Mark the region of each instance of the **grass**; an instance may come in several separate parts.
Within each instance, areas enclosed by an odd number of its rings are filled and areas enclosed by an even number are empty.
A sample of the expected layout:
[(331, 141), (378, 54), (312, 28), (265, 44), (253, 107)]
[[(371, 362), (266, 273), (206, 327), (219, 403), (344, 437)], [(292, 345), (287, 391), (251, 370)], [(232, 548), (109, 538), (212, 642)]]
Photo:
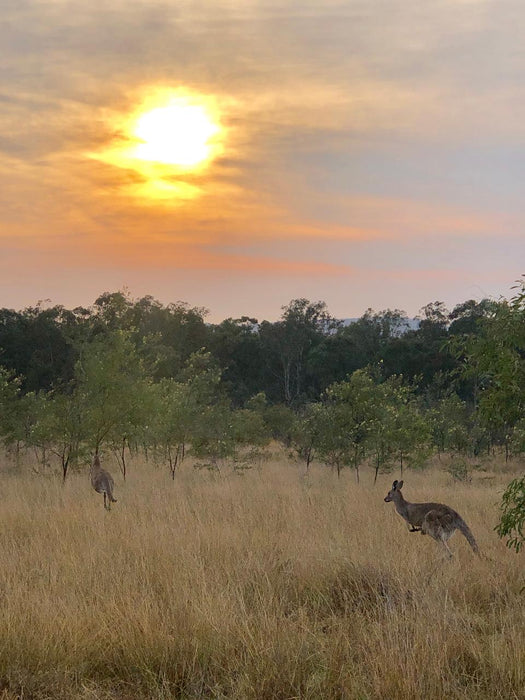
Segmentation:
[(115, 474), (117, 501), (110, 513), (103, 510), (102, 497), (91, 490), (87, 473), (72, 475), (63, 488), (57, 475), (43, 476), (21, 469), (20, 473), (0, 472), (0, 700), (114, 700), (186, 698), (281, 699), (495, 699), (525, 698), (525, 606), (523, 556), (509, 551), (494, 533), (501, 490), (511, 476), (494, 463), (491, 472), (476, 472), (471, 483), (455, 483), (442, 467), (405, 475), (405, 498), (447, 502), (467, 520), (485, 557), (476, 558), (459, 532), (449, 542), (456, 556), (447, 562), (433, 539), (409, 532), (392, 505), (382, 502), (393, 478), (385, 474), (374, 489), (369, 473), (357, 487), (350, 472), (339, 479), (328, 470), (317, 466), (306, 479), (298, 466), (280, 457), (243, 475), (225, 472), (220, 476), (192, 469), (188, 463), (172, 483), (167, 472), (136, 459), (124, 484), (110, 459), (102, 464)]

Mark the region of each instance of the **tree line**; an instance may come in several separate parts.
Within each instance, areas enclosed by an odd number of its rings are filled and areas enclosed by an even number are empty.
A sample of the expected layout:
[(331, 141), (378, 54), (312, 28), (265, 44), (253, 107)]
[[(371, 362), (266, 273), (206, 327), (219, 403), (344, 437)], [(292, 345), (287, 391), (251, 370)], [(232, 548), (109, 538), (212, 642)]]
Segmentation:
[[(450, 311), (439, 301), (424, 306), (415, 325), (402, 310), (368, 311), (349, 324), (330, 316), (325, 303), (296, 298), (282, 308), (281, 318), (275, 322), (246, 317), (207, 324), (205, 310), (180, 302), (164, 305), (150, 296), (135, 300), (122, 291), (102, 294), (90, 308), (32, 307), (19, 311), (0, 309), (0, 434), (4, 443), (15, 455), (26, 449), (34, 449), (42, 466), (58, 458), (63, 476), (95, 450), (110, 449), (117, 457), (125, 478), (129, 450), (138, 450), (166, 462), (173, 477), (189, 449), (202, 467), (220, 469), (226, 461), (243, 470), (271, 439), (280, 441), (304, 460), (307, 470), (313, 458), (332, 467), (339, 474), (344, 467), (353, 469), (358, 480), (362, 467), (371, 467), (375, 473), (421, 466), (432, 452), (471, 456), (502, 449), (506, 459), (525, 452), (525, 282), (520, 281), (510, 299), (466, 301)], [(511, 514), (501, 533), (513, 535), (513, 511), (525, 489), (523, 480), (514, 480), (505, 513)], [(454, 478), (468, 478), (467, 461), (456, 460)]]

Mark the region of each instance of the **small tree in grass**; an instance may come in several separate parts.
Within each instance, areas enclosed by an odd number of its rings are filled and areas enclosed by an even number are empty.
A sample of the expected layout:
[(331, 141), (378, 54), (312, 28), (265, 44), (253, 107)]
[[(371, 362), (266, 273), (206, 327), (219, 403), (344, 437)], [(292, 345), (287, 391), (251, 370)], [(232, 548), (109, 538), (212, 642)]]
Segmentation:
[(519, 553), (525, 541), (525, 535), (524, 531), (525, 523), (525, 476), (511, 481), (503, 495), (501, 505), (502, 512), (499, 523), (496, 528), (496, 530), (500, 537), (507, 537), (507, 546), (514, 549)]
[(177, 469), (185, 457), (186, 446), (195, 416), (195, 403), (192, 399), (190, 387), (186, 383), (176, 382), (173, 378), (163, 379), (151, 388), (154, 394), (155, 410), (150, 425), (150, 441), (159, 447), (163, 456), (168, 462), (171, 476), (174, 480)]
[(266, 399), (264, 393), (259, 393), (247, 401), (244, 408), (237, 410), (233, 412), (233, 423), (237, 452), (235, 458), (235, 466), (236, 470), (249, 467), (254, 461), (263, 457), (264, 449), (270, 441), (271, 433), (265, 421), (264, 416), (266, 405)]
[(10, 446), (14, 444), (18, 446), (25, 436), (23, 415), (24, 413), (23, 398), (20, 393), (21, 383), (21, 379), (16, 377), (14, 373), (0, 366), (0, 438), (6, 446)]
[(319, 415), (323, 428), (318, 450), (321, 458), (330, 465), (336, 468), (338, 476), (345, 465), (355, 469), (356, 479), (359, 484), (359, 467), (367, 455), (370, 446), (369, 439), (374, 423), (378, 418), (381, 402), (381, 396), (375, 383), (368, 370), (357, 370), (346, 381), (335, 383), (327, 389), (324, 410)]
[(476, 395), (476, 408), (482, 425), (490, 437), (490, 442), (504, 445), (506, 459), (510, 458), (511, 450), (510, 441), (515, 427), (523, 418), (525, 407), (525, 280), (518, 282), (516, 295), (509, 301), (503, 301), (494, 306), (492, 313), (480, 322), (480, 333), (474, 336), (468, 336), (461, 342), (457, 342), (457, 354), (463, 358), (463, 374), (468, 377), (474, 374), (482, 379)]
[(46, 394), (42, 393), (35, 397), (35, 420), (30, 433), (30, 440), (33, 445), (40, 449), (42, 462), (45, 466), (48, 453), (55, 455), (60, 461), (62, 477), (62, 481), (65, 482), (71, 464), (76, 462), (82, 451), (82, 442), (85, 436), (81, 402), (77, 393), (74, 391), (68, 394), (50, 392)]
[[(506, 450), (510, 449), (511, 435), (519, 447), (522, 443), (522, 433), (524, 425), (525, 391), (525, 277), (517, 285), (518, 290), (508, 306), (503, 307), (500, 319), (496, 314), (495, 325), (490, 328), (492, 341), (502, 346), (502, 357), (494, 373), (494, 392), (501, 395), (503, 392), (507, 397), (507, 409), (500, 415), (511, 423), (514, 430), (506, 435), (505, 444)], [(500, 521), (496, 529), (499, 535), (507, 538), (507, 545), (519, 552), (525, 541), (524, 527), (525, 523), (525, 475), (510, 482), (502, 497)], [(509, 420), (510, 415), (514, 421)], [(508, 406), (513, 401), (512, 407)]]
[(307, 473), (313, 460), (321, 445), (323, 436), (327, 427), (326, 423), (327, 415), (326, 407), (319, 403), (312, 403), (306, 405), (295, 418), (294, 424), (292, 430), (292, 444), (295, 452), (300, 459), (305, 462)]
[[(148, 384), (143, 364), (128, 331), (116, 331), (98, 336), (87, 345), (77, 365), (75, 375), (78, 399), (83, 407), (83, 420), (86, 440), (90, 449), (98, 452), (103, 444), (119, 449), (129, 441), (134, 439), (148, 420), (145, 398), (148, 394)], [(124, 480), (126, 476), (126, 463), (124, 458), (120, 464)]]
[(236, 440), (233, 413), (227, 402), (221, 401), (220, 403), (203, 407), (192, 428), (192, 454), (198, 458), (205, 461), (197, 465), (216, 470), (220, 473), (221, 469), (221, 461), (229, 459), (233, 459), (236, 451)]
[[(191, 443), (194, 454), (204, 458), (208, 448), (210, 461), (216, 460), (222, 450), (216, 446), (212, 447), (214, 430), (221, 432), (226, 424), (232, 423), (228, 416), (225, 420), (223, 414), (230, 407), (224, 402), (220, 385), (221, 371), (211, 354), (202, 350), (192, 354), (177, 379), (164, 379), (154, 387), (157, 409), (152, 425), (153, 440), (160, 445), (164, 455), (168, 461), (171, 475), (174, 480), (178, 467), (185, 458), (187, 444)], [(208, 425), (207, 421), (217, 420), (217, 426)], [(218, 408), (221, 403), (223, 409), (222, 413)]]
[(447, 451), (451, 450), (463, 453), (467, 451), (471, 443), (469, 427), (469, 416), (466, 403), (453, 393), (442, 398), (426, 411), (431, 438), (439, 457)]
[(368, 451), (374, 470), (374, 485), (380, 471), (390, 471), (397, 462), (402, 476), (404, 468), (420, 465), (430, 452), (428, 423), (421, 412), (414, 396), (414, 389), (403, 382), (403, 377), (394, 375), (374, 387), (375, 409), (368, 436)]

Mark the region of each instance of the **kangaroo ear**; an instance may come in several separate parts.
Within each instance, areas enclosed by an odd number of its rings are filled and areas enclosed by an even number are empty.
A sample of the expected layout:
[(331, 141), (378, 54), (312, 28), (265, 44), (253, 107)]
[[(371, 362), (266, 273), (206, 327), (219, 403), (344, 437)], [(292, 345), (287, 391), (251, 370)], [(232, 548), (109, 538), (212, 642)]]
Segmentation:
[(395, 483), (398, 485), (396, 486), (397, 490), (401, 490), (401, 489), (403, 486), (403, 480), (400, 481)]
[(395, 480), (392, 485), (392, 489), (395, 490), (398, 484), (398, 482), (399, 481)]

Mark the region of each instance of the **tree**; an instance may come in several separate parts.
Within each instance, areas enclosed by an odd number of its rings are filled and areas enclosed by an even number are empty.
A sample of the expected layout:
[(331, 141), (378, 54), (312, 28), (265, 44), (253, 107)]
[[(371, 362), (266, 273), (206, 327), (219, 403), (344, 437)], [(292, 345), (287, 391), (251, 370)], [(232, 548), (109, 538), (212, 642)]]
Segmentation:
[(263, 352), (259, 335), (257, 319), (246, 317), (238, 319), (229, 318), (215, 326), (211, 327), (208, 346), (213, 355), (218, 361), (222, 370), (222, 376), (221, 381), (232, 400), (234, 406), (239, 407), (264, 388), (266, 358)]
[(449, 335), (475, 335), (479, 334), (482, 320), (489, 317), (495, 312), (498, 303), (489, 299), (483, 299), (479, 302), (471, 299), (455, 306), (449, 316), (450, 323), (449, 330)]
[(154, 397), (155, 410), (149, 423), (148, 441), (161, 450), (163, 456), (168, 462), (171, 476), (174, 480), (179, 464), (184, 460), (186, 445), (194, 417), (192, 409), (191, 396), (188, 385), (178, 382), (171, 378), (166, 378), (151, 387)]
[[(144, 399), (148, 394), (148, 382), (142, 361), (132, 340), (129, 332), (116, 330), (94, 337), (85, 349), (76, 367), (76, 390), (79, 401), (84, 408), (83, 417), (86, 440), (90, 449), (98, 453), (103, 444), (107, 444), (115, 450), (137, 437), (148, 417)], [(126, 473), (126, 461), (120, 464), (125, 479)]]
[(333, 382), (342, 381), (350, 374), (358, 369), (377, 364), (385, 351), (393, 341), (403, 337), (410, 330), (410, 324), (405, 312), (397, 309), (388, 309), (378, 312), (369, 308), (360, 318), (345, 325), (337, 327), (334, 331), (326, 335), (322, 342), (313, 348), (308, 358), (308, 366), (318, 396)]
[(307, 393), (308, 385), (307, 377), (308, 355), (339, 323), (329, 315), (325, 302), (312, 302), (302, 298), (292, 301), (284, 307), (281, 320), (273, 324), (264, 321), (261, 325), (259, 331), (262, 345), (266, 353), (267, 365), (273, 375), (279, 381), (280, 399), (289, 405), (302, 401)]
[(150, 432), (155, 443), (159, 444), (169, 464), (171, 477), (175, 478), (177, 468), (184, 459), (188, 441), (195, 447), (201, 438), (206, 427), (204, 423), (212, 418), (208, 412), (209, 407), (215, 404), (221, 395), (220, 385), (221, 371), (211, 354), (202, 350), (191, 355), (177, 380), (171, 378), (162, 380), (152, 388), (156, 398), (156, 409)]
[(0, 360), (3, 366), (12, 371), (21, 378), (21, 392), (48, 390), (68, 383), (72, 378), (76, 353), (70, 338), (74, 335), (73, 329), (80, 322), (78, 316), (59, 305), (45, 310), (40, 303), (34, 307), (30, 307), (21, 312), (4, 309), (0, 310)]
[(305, 462), (307, 472), (322, 443), (323, 435), (327, 428), (327, 421), (328, 417), (325, 407), (320, 403), (309, 403), (304, 406), (295, 418), (292, 431), (292, 443), (295, 451), (299, 458)]
[[(520, 416), (513, 426), (519, 436), (524, 424), (525, 388), (525, 276), (516, 285), (517, 292), (506, 307), (497, 312), (494, 321), (490, 326), (492, 333), (492, 340), (504, 355), (492, 371), (493, 381), (489, 390), (499, 394), (504, 391), (514, 404), (510, 409), (512, 417), (521, 412)], [(500, 537), (507, 537), (507, 545), (519, 552), (525, 541), (524, 527), (525, 521), (525, 476), (511, 481), (503, 495), (501, 505), (502, 515), (496, 529)], [(504, 402), (498, 401), (500, 407)], [(505, 411), (507, 418), (509, 413)]]
[(439, 301), (435, 301), (428, 304), (420, 309), (420, 314), (419, 333), (428, 340), (435, 339), (440, 339), (444, 337), (448, 328), (450, 313), (445, 306), (443, 302)]
[(523, 530), (525, 523), (525, 477), (521, 477), (510, 482), (502, 497), (501, 508), (502, 513), (499, 524), (497, 525), (496, 530), (500, 537), (507, 537), (507, 547), (515, 549), (516, 553), (520, 551), (525, 541), (525, 534)]
[(20, 392), (20, 379), (16, 377), (14, 373), (0, 366), (0, 435), (6, 444), (12, 442), (16, 431), (15, 408)]
[(427, 412), (427, 416), (433, 444), (440, 455), (449, 450), (460, 452), (467, 452), (472, 446), (472, 434), (470, 420), (470, 413), (465, 403), (455, 393), (451, 393), (435, 403)]
[(465, 377), (476, 376), (479, 388), (476, 394), (477, 402), (476, 406), (481, 422), (488, 432), (493, 443), (504, 445), (506, 458), (509, 459), (512, 433), (524, 415), (525, 405), (525, 281), (521, 281), (517, 287), (518, 291), (510, 301), (503, 301), (493, 308), (491, 315), (484, 317), (480, 323), (481, 332), (474, 336), (466, 336), (455, 345), (456, 353), (463, 359), (462, 372)]
[(327, 390), (325, 396), (325, 409), (319, 416), (323, 425), (322, 435), (318, 449), (320, 457), (327, 463), (335, 467), (339, 477), (342, 467), (350, 466), (355, 470), (357, 483), (359, 480), (359, 466), (366, 457), (369, 446), (368, 440), (374, 423), (378, 421), (378, 414), (380, 410), (380, 402), (377, 387), (368, 370), (357, 370), (345, 381), (333, 384)]
[(373, 458), (374, 468), (374, 485), (376, 482), (379, 471), (395, 463), (399, 465), (401, 477), (405, 467), (420, 465), (429, 452), (429, 426), (421, 412), (414, 395), (414, 388), (404, 383), (402, 377), (393, 376), (376, 386), (376, 414), (370, 429), (368, 441), (370, 446), (369, 450)]
[(31, 431), (29, 440), (34, 446), (39, 447), (42, 453), (42, 462), (45, 466), (48, 453), (56, 455), (60, 461), (63, 483), (66, 480), (70, 464), (76, 462), (81, 452), (81, 446), (85, 436), (85, 427), (83, 415), (83, 407), (78, 393), (74, 391), (69, 393), (50, 392), (46, 394), (42, 392), (36, 396), (35, 409), (35, 418)]

